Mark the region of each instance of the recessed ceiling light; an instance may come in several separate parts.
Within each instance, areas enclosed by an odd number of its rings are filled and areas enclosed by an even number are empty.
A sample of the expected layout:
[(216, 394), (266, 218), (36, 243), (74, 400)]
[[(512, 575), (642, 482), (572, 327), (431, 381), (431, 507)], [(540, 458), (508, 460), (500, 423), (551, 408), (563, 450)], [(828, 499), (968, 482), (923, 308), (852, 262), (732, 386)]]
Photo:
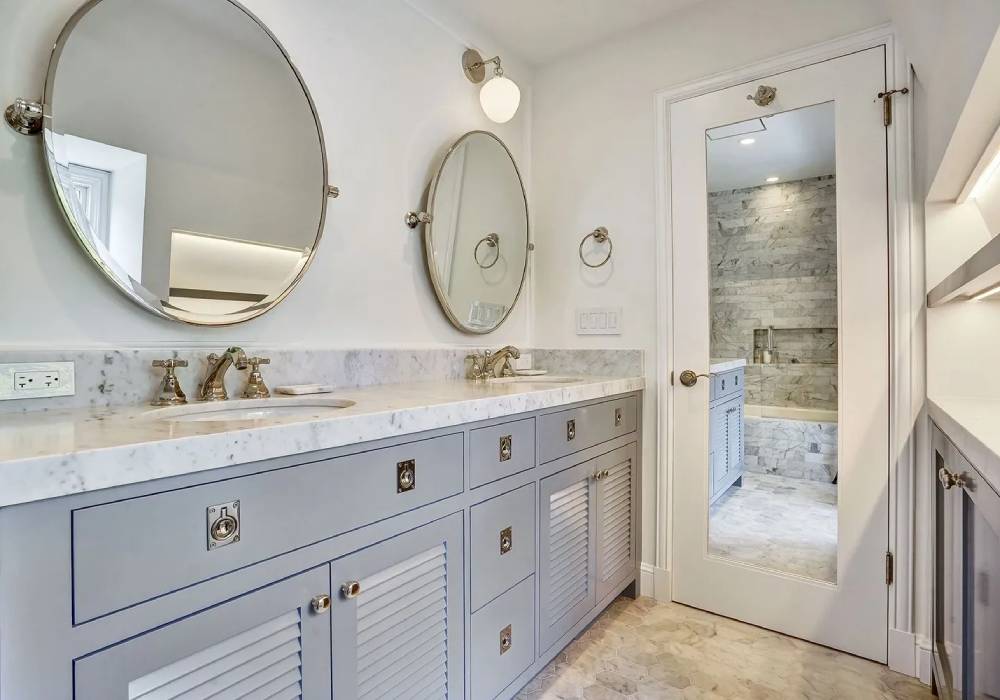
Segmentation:
[(742, 145), (750, 145), (756, 142), (754, 138), (743, 138), (738, 142)]
[(768, 183), (772, 183), (780, 181), (778, 176), (771, 176), (766, 178), (766, 182)]

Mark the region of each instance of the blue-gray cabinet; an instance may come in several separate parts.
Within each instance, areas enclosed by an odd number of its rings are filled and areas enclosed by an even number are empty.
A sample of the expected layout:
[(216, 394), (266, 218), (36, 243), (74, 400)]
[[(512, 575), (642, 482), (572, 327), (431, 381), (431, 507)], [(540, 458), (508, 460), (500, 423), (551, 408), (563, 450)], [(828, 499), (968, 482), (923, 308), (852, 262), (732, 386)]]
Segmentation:
[(932, 461), (936, 478), (934, 519), (933, 644), (933, 677), (935, 690), (940, 697), (957, 700), (1000, 697), (1000, 548), (1000, 494), (966, 458), (937, 426), (932, 425)]
[(625, 395), (376, 441), (0, 509), (0, 633), (9, 643), (0, 644), (0, 698), (119, 700), (166, 698), (475, 698), (511, 698), (620, 593), (634, 587), (638, 579), (641, 394)]
[(744, 465), (744, 412), (745, 394), (743, 384), (743, 369), (740, 368), (712, 377), (709, 411), (709, 502), (713, 503), (733, 485), (741, 481)]

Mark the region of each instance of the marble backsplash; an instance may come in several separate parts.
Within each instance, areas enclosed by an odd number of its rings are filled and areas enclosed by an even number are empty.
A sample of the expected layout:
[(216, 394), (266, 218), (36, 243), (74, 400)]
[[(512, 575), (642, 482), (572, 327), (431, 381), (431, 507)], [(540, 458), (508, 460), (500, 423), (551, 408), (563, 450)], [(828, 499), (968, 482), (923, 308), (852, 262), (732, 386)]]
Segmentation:
[[(207, 354), (224, 349), (200, 346), (167, 350), (160, 347), (127, 348), (114, 350), (96, 348), (76, 349), (0, 350), (0, 363), (73, 361), (75, 366), (75, 396), (0, 401), (0, 413), (79, 408), (108, 408), (118, 406), (147, 404), (155, 394), (163, 371), (150, 366), (154, 359), (180, 358), (188, 361), (190, 366), (175, 370), (190, 401), (195, 396), (208, 367)], [(330, 349), (310, 348), (284, 349), (265, 346), (242, 345), (247, 354), (270, 358), (271, 363), (260, 368), (270, 388), (285, 384), (323, 383), (345, 388), (419, 381), (459, 380), (464, 377), (466, 356), (478, 348), (377, 349)], [(643, 354), (641, 350), (525, 349), (532, 353), (533, 365), (552, 373), (617, 377), (643, 375)], [(246, 374), (232, 370), (226, 378), (230, 396), (237, 397), (242, 390)]]

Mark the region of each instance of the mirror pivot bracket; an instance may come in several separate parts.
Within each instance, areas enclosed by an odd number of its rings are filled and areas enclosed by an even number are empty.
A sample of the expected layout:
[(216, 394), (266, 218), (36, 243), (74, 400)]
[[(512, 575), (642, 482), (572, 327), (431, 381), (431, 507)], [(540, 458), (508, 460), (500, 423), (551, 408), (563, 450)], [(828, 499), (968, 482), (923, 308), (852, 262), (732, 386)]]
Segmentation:
[(43, 105), (39, 102), (16, 97), (14, 102), (5, 109), (4, 116), (6, 121), (11, 128), (23, 135), (34, 135), (41, 132), (43, 123)]

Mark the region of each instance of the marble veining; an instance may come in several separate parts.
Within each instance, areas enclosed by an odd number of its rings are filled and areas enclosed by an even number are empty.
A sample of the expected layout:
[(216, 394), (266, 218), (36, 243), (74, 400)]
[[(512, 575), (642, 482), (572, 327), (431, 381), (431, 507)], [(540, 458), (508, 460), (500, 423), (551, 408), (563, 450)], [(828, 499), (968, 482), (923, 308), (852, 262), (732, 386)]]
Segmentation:
[(532, 411), (636, 391), (644, 388), (643, 377), (584, 377), (580, 382), (536, 388), (519, 384), (475, 383), (463, 380), (380, 385), (343, 390), (324, 396), (352, 400), (356, 404), (320, 418), (275, 417), (247, 422), (174, 422), (149, 420), (149, 406), (102, 409), (83, 409), (8, 414), (0, 422), (0, 507), (288, 455), (302, 453)]
[(745, 416), (744, 443), (745, 447), (744, 466), (745, 470), (795, 479), (803, 479), (830, 484), (838, 473), (838, 423), (778, 418), (765, 418)]
[(518, 694), (516, 700), (791, 700), (933, 700), (930, 689), (915, 679), (889, 670), (886, 666), (791, 637), (675, 603), (660, 603), (644, 597), (633, 600), (620, 597)]
[[(150, 347), (117, 349), (0, 349), (0, 363), (70, 361), (75, 363), (76, 395), (64, 397), (0, 401), (0, 413), (27, 411), (49, 411), (76, 408), (109, 408), (147, 404), (154, 395), (162, 371), (150, 367), (153, 360), (173, 357), (188, 360), (190, 366), (176, 370), (183, 388), (189, 397), (195, 396), (208, 367), (207, 354), (224, 350), (226, 343), (167, 348)], [(485, 348), (378, 349), (280, 348), (263, 345), (241, 344), (248, 353), (271, 358), (271, 364), (262, 368), (267, 384), (272, 387), (288, 384), (319, 383), (349, 388), (432, 380), (450, 381), (464, 378), (464, 359), (470, 352), (480, 352)], [(525, 349), (533, 354), (534, 366), (561, 374), (622, 377), (643, 375), (642, 350), (594, 349), (573, 350)], [(226, 381), (231, 396), (239, 396), (246, 379), (245, 374), (231, 370)]]
[(714, 555), (766, 568), (833, 583), (837, 581), (837, 486), (832, 484), (744, 472), (742, 487), (732, 486), (710, 508), (709, 551)]

